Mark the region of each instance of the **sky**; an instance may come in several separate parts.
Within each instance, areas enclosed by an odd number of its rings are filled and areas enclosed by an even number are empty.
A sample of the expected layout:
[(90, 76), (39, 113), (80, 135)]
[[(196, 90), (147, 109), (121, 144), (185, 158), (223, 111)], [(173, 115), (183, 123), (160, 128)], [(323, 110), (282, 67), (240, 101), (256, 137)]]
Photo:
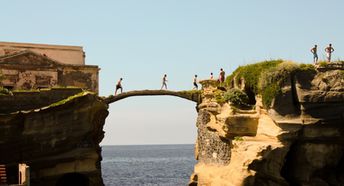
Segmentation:
[[(82, 0), (69, 1), (65, 0), (53, 1), (33, 0), (29, 1), (15, 0), (8, 1), (2, 0), (0, 14), (1, 20), (0, 41), (70, 45), (83, 46), (86, 53), (86, 64), (97, 65), (101, 68), (99, 83), (101, 96), (113, 95), (116, 81), (122, 76), (124, 91), (147, 89), (160, 89), (163, 73), (168, 75), (168, 88), (172, 90), (188, 90), (192, 88), (192, 78), (196, 73), (200, 79), (207, 79), (212, 71), (216, 77), (222, 67), (228, 75), (239, 66), (269, 59), (284, 59), (302, 63), (312, 63), (312, 55), (309, 50), (317, 43), (319, 59), (325, 59), (324, 48), (331, 42), (334, 48), (333, 59), (343, 59), (344, 47), (344, 16), (343, 12), (344, 0), (315, 0), (311, 1), (301, 0), (261, 0), (257, 1), (247, 0), (238, 1), (230, 0), (107, 0), (100, 1)], [(195, 144), (197, 133), (196, 123), (197, 113), (194, 103), (175, 97), (157, 96), (159, 97), (136, 97), (125, 99), (110, 105), (109, 114), (104, 127), (105, 135), (102, 145), (163, 144)]]

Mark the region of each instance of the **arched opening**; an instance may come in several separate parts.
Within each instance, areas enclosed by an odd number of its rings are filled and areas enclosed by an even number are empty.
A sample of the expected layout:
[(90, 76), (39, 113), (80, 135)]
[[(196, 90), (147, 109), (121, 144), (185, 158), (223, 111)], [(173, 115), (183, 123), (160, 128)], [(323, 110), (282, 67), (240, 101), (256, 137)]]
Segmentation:
[(89, 186), (89, 181), (88, 177), (80, 173), (67, 173), (57, 180), (56, 186)]
[(158, 185), (163, 182), (167, 185), (186, 185), (193, 170), (194, 165), (196, 161), (194, 158), (194, 147), (197, 132), (196, 123), (197, 114), (195, 102), (188, 101), (177, 97), (167, 96), (150, 96), (146, 97), (132, 97), (110, 104), (109, 113), (104, 127), (105, 137), (102, 143), (102, 172), (103, 180), (105, 185), (137, 185), (141, 183)]
[(256, 103), (256, 101), (255, 96), (256, 96), (252, 89), (253, 88), (247, 87), (246, 86), (244, 90), (247, 95), (249, 99), (249, 104), (251, 105), (255, 105)]

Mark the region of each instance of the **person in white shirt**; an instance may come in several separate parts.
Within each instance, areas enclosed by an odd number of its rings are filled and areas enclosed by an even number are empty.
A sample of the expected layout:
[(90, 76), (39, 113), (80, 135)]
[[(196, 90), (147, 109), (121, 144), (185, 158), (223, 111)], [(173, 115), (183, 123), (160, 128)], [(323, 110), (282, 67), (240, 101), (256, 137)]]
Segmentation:
[(161, 89), (162, 91), (163, 87), (165, 87), (167, 91), (167, 76), (165, 73), (162, 80), (162, 85)]
[(193, 82), (194, 88), (192, 88), (198, 90), (197, 77), (197, 75), (195, 75), (193, 79)]

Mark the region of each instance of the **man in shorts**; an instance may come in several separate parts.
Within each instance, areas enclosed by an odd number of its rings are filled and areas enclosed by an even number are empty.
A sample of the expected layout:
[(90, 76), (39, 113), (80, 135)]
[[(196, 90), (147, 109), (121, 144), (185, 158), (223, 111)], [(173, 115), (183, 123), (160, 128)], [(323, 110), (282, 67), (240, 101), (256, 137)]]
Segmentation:
[(161, 89), (162, 91), (163, 87), (165, 87), (167, 91), (167, 76), (165, 73), (162, 80), (162, 85)]
[(219, 80), (220, 84), (222, 84), (224, 82), (225, 78), (225, 72), (222, 68), (220, 69)]
[(197, 77), (197, 75), (195, 75), (193, 79), (193, 82), (194, 88), (192, 88), (198, 90)]
[(317, 64), (318, 60), (317, 49), (317, 45), (316, 45), (310, 50), (313, 55), (313, 60), (314, 64)]
[(329, 46), (325, 48), (325, 49), (327, 60), (329, 63), (331, 60), (331, 55), (333, 51), (334, 53), (334, 48), (333, 50), (332, 44), (329, 44)]
[(117, 90), (120, 89), (122, 94), (123, 89), (121, 83), (123, 79), (124, 78), (120, 78), (116, 85), (115, 96), (117, 95)]

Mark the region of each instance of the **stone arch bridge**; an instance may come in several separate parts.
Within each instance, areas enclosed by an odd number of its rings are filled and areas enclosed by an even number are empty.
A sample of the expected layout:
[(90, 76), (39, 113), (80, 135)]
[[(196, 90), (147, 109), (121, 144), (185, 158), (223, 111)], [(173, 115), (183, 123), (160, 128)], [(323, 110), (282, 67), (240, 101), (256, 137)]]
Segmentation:
[(103, 99), (105, 103), (110, 104), (129, 97), (138, 96), (164, 96), (162, 95), (174, 96), (189, 100), (194, 102), (199, 103), (201, 102), (201, 95), (200, 91), (196, 90), (184, 91), (180, 91), (160, 90), (133, 90), (135, 91), (130, 91), (119, 94), (115, 96), (112, 95), (108, 97), (103, 98)]

